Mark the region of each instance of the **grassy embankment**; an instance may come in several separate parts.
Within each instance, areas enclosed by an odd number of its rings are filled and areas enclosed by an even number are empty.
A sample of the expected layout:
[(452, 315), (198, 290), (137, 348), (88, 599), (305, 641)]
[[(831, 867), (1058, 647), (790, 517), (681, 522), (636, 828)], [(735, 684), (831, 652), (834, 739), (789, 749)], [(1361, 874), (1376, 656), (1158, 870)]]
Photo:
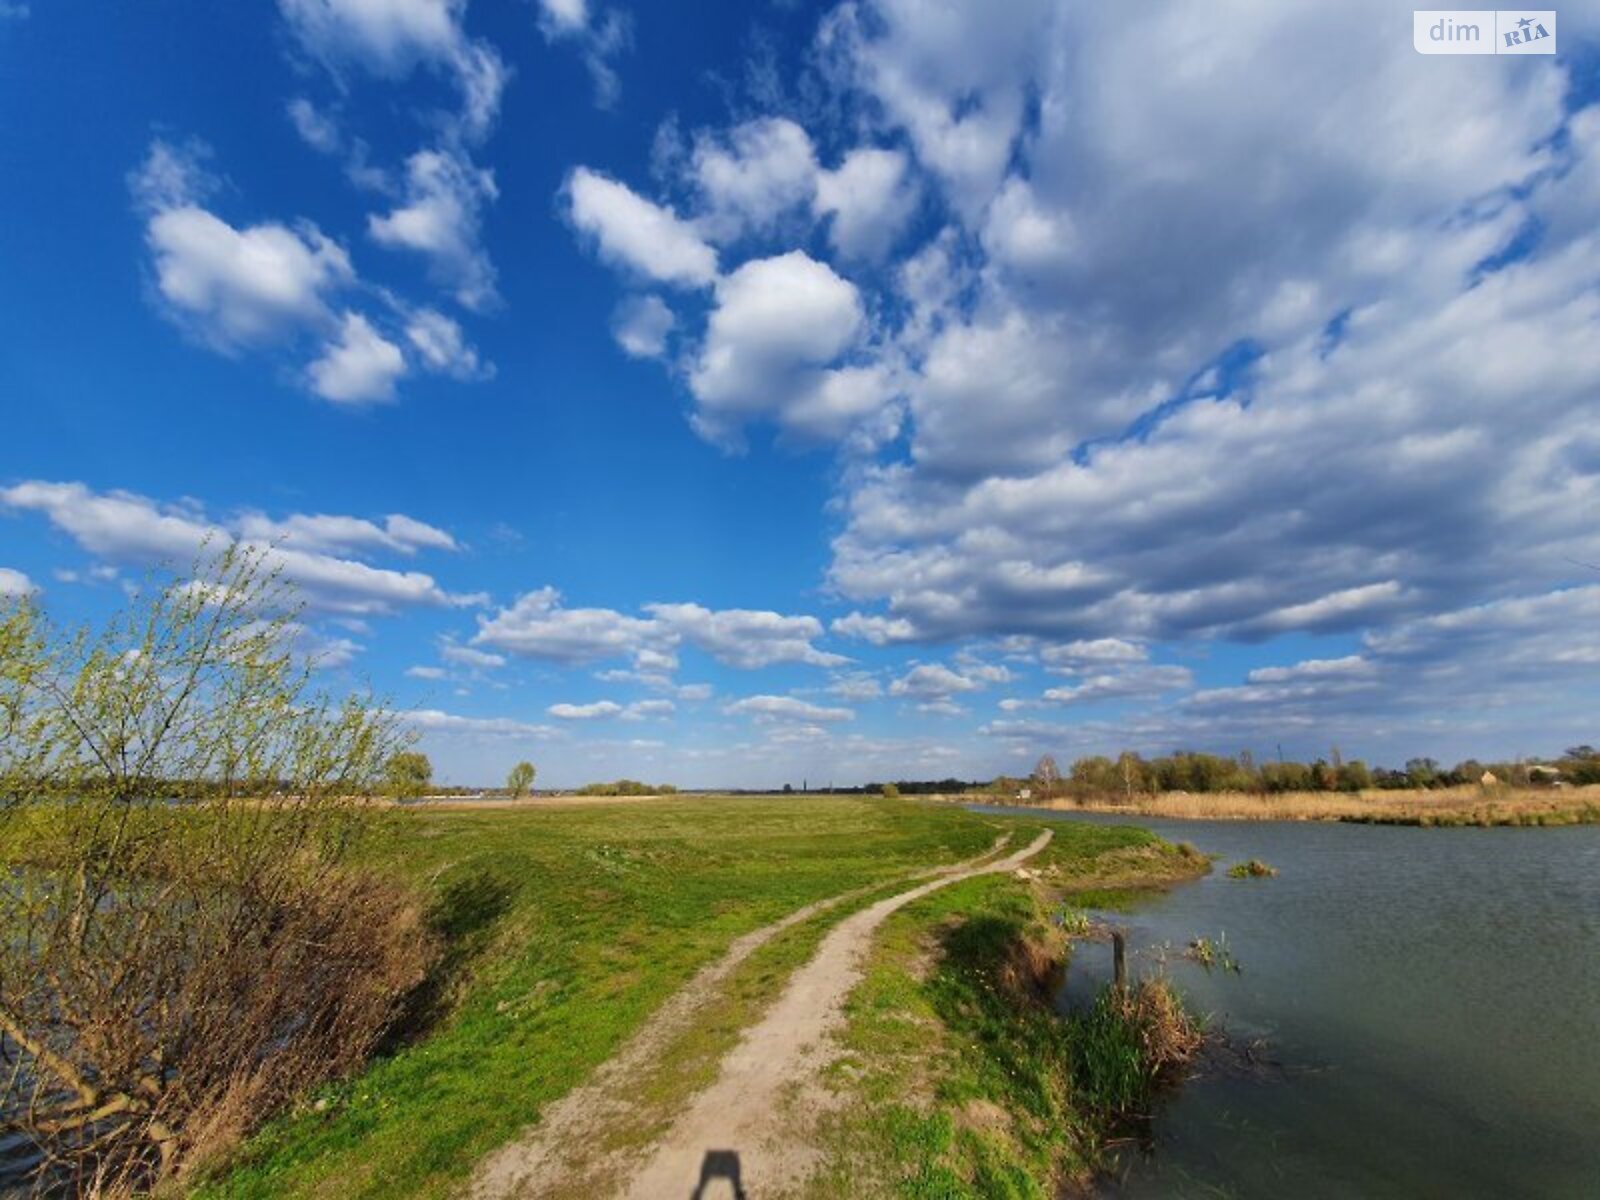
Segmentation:
[(669, 799), (628, 805), (526, 807), (513, 811), (397, 812), (377, 856), (418, 883), (432, 899), (435, 923), (447, 942), (452, 970), (427, 1034), (263, 1131), (246, 1146), (232, 1173), (201, 1190), (216, 1196), (436, 1196), (453, 1192), (483, 1154), (513, 1137), (548, 1103), (588, 1075), (676, 988), (736, 937), (814, 900), (983, 852), (996, 837), (996, 824), (964, 812), (866, 800)]
[[(666, 997), (737, 937), (818, 898), (876, 885), (877, 890), (795, 928), (752, 956), (640, 1089), (666, 1112), (685, 1089), (708, 1081), (717, 1061), (832, 924), (918, 868), (980, 855), (1006, 827), (1015, 840), (1033, 836), (1030, 822), (997, 822), (958, 809), (858, 798), (817, 799), (678, 798), (637, 804), (399, 813), (382, 854), (436, 897), (435, 917), (450, 945), (456, 973), (428, 1034), (274, 1123), (247, 1144), (231, 1172), (200, 1189), (207, 1196), (438, 1196), (457, 1193), (479, 1159), (529, 1125), (544, 1105), (567, 1092), (614, 1052)], [(1100, 884), (1182, 873), (1193, 865), (1138, 831), (1062, 827), (1044, 863), (1056, 876)], [(1005, 876), (976, 889), (953, 887), (947, 914), (990, 897), (1033, 906), (1032, 885)], [(1036, 1037), (1037, 1013), (1016, 1009), (990, 1012), (985, 1020), (1003, 1029), (1019, 1018)], [(888, 961), (874, 966), (875, 978), (894, 971)], [(967, 1036), (957, 1019), (949, 1036)], [(615, 1131), (616, 1141), (643, 1134)]]
[[(1135, 794), (1130, 803), (1056, 798), (1033, 806), (1064, 811), (1089, 811), (1185, 819), (1264, 820), (1305, 820), (1426, 826), (1558, 826), (1600, 823), (1600, 785), (1561, 790), (1541, 789), (1483, 788), (1477, 785), (1444, 789), (1370, 790), (1357, 793), (1305, 792), (1262, 794), (1244, 792)], [(961, 798), (969, 804), (978, 798), (972, 796)], [(997, 798), (996, 803), (1017, 803)]]
[(1072, 953), (1055, 917), (1063, 897), (1094, 905), (1135, 888), (1187, 878), (1206, 870), (1206, 860), (1136, 829), (1056, 825), (1057, 839), (1037, 862), (1037, 879), (988, 875), (936, 892), (893, 916), (881, 931), (864, 981), (849, 1001), (845, 1057), (835, 1066), (834, 1083), (844, 1103), (828, 1124), (826, 1169), (803, 1191), (807, 1200), (843, 1195), (954, 1200), (1007, 1197), (1045, 1199), (1103, 1166), (1108, 1137), (1145, 1110), (1156, 1087), (1194, 1051), (1199, 1036), (1164, 983), (1135, 986), (1121, 1004), (1107, 991), (1091, 1011), (1063, 1021), (1049, 1002), (1057, 970)]

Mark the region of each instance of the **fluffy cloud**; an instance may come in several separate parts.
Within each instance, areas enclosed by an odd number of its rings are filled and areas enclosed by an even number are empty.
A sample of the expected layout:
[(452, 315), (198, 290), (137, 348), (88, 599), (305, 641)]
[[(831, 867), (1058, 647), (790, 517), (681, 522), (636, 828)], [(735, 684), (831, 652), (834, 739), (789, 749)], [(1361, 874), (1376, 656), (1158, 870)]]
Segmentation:
[(539, 0), (540, 22), (546, 29), (549, 36), (560, 36), (571, 35), (581, 31), (588, 25), (589, 15), (587, 0)]
[(464, 0), (280, 0), (280, 10), (310, 51), (320, 54), (354, 59), (385, 75), (400, 75), (412, 69), (421, 60), (447, 57), (460, 34), (456, 21)]
[(613, 701), (603, 700), (597, 702), (582, 704), (559, 703), (551, 705), (547, 710), (550, 715), (562, 720), (575, 721), (587, 721), (617, 716), (623, 712), (623, 706)]
[(1096, 674), (1075, 685), (1048, 689), (1043, 699), (1059, 705), (1080, 705), (1110, 700), (1154, 697), (1170, 691), (1190, 687), (1193, 681), (1192, 673), (1186, 668), (1177, 666), (1143, 665), (1128, 668), (1122, 671)]
[(558, 703), (550, 706), (546, 711), (552, 716), (565, 721), (589, 721), (614, 718), (633, 721), (669, 717), (675, 710), (675, 704), (663, 698), (631, 702), (627, 706), (608, 699), (584, 704)]
[[(1365, 628), (1516, 587), (1554, 586), (1575, 577), (1569, 561), (1600, 558), (1600, 534), (1575, 516), (1600, 498), (1591, 432), (1571, 419), (1600, 388), (1600, 308), (1586, 283), (1600, 267), (1600, 244), (1566, 216), (1597, 197), (1600, 116), (1562, 111), (1562, 66), (1494, 78), (1495, 99), (1484, 107), (1481, 74), (1453, 68), (1422, 82), (1409, 47), (1381, 39), (1380, 23), (1349, 7), (1304, 20), (1276, 11), (1239, 16), (1251, 35), (1223, 49), (1227, 69), (1146, 79), (1151, 47), (1183, 46), (1202, 16), (1182, 6), (1141, 7), (1137, 32), (1101, 37), (1108, 12), (1017, 5), (1042, 45), (1098, 47), (1091, 57), (1034, 62), (1042, 119), (1018, 173), (992, 179), (985, 206), (955, 207), (989, 257), (960, 304), (946, 299), (912, 332), (908, 457), (849, 477), (847, 527), (835, 546), (832, 582), (849, 599), (881, 602), (925, 637), (1024, 632), (1062, 640), (1238, 637)], [(966, 67), (931, 60), (947, 21), (914, 31), (886, 4), (882, 35), (849, 44), (865, 61), (855, 79), (867, 89), (958, 78)], [(1280, 189), (1239, 189), (1265, 145), (1293, 154)], [(1479, 104), (1474, 137), (1444, 144), (1426, 134), (1448, 107)], [(1362, 119), (1308, 132), (1285, 125), (1317, 95)], [(882, 95), (893, 123), (920, 148), (919, 118), (900, 111), (903, 91)], [(943, 181), (971, 199), (974, 176)], [(1271, 228), (1295, 228), (1294, 239), (1260, 239)]]
[(732, 715), (749, 715), (760, 721), (795, 721), (836, 723), (851, 720), (856, 714), (849, 708), (820, 706), (793, 697), (772, 695), (756, 695), (733, 702), (724, 707), (724, 711)]
[(612, 60), (632, 44), (631, 23), (626, 14), (613, 10), (601, 14), (591, 10), (586, 0), (539, 0), (539, 27), (547, 42), (572, 42), (578, 46), (594, 84), (596, 104), (605, 109), (614, 105), (620, 92), (620, 82)]
[(341, 151), (343, 139), (336, 122), (305, 97), (295, 97), (286, 105), (286, 111), (297, 132), (308, 145), (323, 154), (333, 154)]
[(484, 670), (498, 668), (504, 666), (507, 660), (504, 656), (458, 644), (446, 638), (440, 645), (440, 656), (446, 663), (475, 670)]
[(425, 368), (461, 380), (487, 379), (494, 374), (492, 365), (481, 362), (477, 350), (467, 343), (460, 326), (455, 320), (435, 310), (424, 308), (412, 313), (405, 323), (405, 337)]
[(353, 64), (389, 81), (401, 79), (422, 65), (447, 73), (456, 83), (463, 97), (459, 126), (467, 136), (482, 137), (494, 122), (509, 71), (489, 44), (466, 37), (460, 21), (467, 0), (279, 0), (279, 9), (304, 50), (334, 70)]
[(405, 359), (399, 347), (384, 338), (358, 313), (346, 312), (337, 339), (327, 344), (322, 355), (307, 367), (310, 386), (317, 395), (337, 403), (359, 404), (393, 401), (396, 381), (406, 370)]
[[(1576, 738), (1584, 732), (1584, 716), (1574, 713), (1563, 689), (1591, 678), (1600, 659), (1600, 587), (1573, 587), (1549, 594), (1510, 598), (1402, 622), (1363, 637), (1362, 653), (1252, 670), (1245, 683), (1191, 693), (1166, 721), (1208, 730), (1243, 730), (1269, 713), (1275, 725), (1290, 730), (1330, 730), (1342, 737), (1353, 728), (1374, 739), (1373, 721), (1396, 731), (1447, 728), (1460, 739), (1487, 732), (1504, 738), (1516, 721), (1531, 723), (1524, 736), (1542, 739)], [(1489, 713), (1499, 728), (1482, 728)]]
[(1145, 661), (1148, 652), (1142, 647), (1120, 638), (1101, 638), (1046, 645), (1039, 650), (1039, 659), (1047, 668), (1064, 673), (1075, 673), (1089, 668), (1111, 664), (1118, 665)]
[(909, 620), (854, 612), (831, 621), (830, 628), (834, 634), (866, 641), (873, 645), (880, 646), (916, 640), (917, 635), (916, 628)]
[(557, 590), (548, 587), (524, 594), (514, 604), (481, 621), (474, 641), (514, 655), (568, 664), (578, 664), (625, 656), (657, 637), (659, 631), (653, 622), (601, 608), (563, 608)]
[[(145, 238), (151, 258), (153, 289), (166, 313), (196, 338), (229, 355), (246, 349), (298, 353), (315, 344), (317, 354), (300, 372), (311, 392), (336, 403), (360, 404), (393, 400), (397, 384), (414, 366), (462, 379), (484, 378), (489, 374), (453, 320), (427, 308), (407, 312), (400, 302), (388, 297), (388, 306), (401, 314), (402, 329), (383, 329), (374, 314), (333, 307), (334, 299), (361, 287), (345, 249), (308, 222), (289, 225), (271, 221), (237, 228), (202, 205), (218, 186), (203, 165), (204, 148), (156, 141), (128, 184), (146, 221)], [(471, 258), (472, 248), (449, 240), (449, 215), (433, 213), (424, 199), (374, 222), (382, 240), (436, 250), (443, 262)], [(462, 281), (463, 297), (471, 298), (477, 285)]]
[(456, 300), (468, 309), (481, 311), (496, 302), (495, 271), (480, 243), (480, 209), (498, 195), (492, 172), (475, 167), (459, 152), (424, 150), (413, 154), (407, 162), (405, 195), (400, 205), (385, 215), (371, 215), (368, 226), (370, 236), (382, 246), (412, 250), (426, 258), (435, 281), (452, 290)]
[[(858, 607), (831, 630), (875, 645), (982, 638), (1067, 679), (1048, 702), (1147, 701), (1159, 706), (1117, 719), (1148, 742), (1238, 738), (1248, 703), (1297, 705), (1308, 729), (1337, 706), (1303, 697), (1361, 697), (1398, 668), (1377, 647), (1400, 629), (1419, 639), (1432, 621), (1490, 606), (1484, 645), (1511, 645), (1505, 605), (1543, 605), (1600, 561), (1600, 439), (1583, 418), (1600, 395), (1600, 246), (1591, 217), (1600, 200), (1600, 111), (1561, 58), (1487, 76), (1468, 58), (1423, 73), (1374, 0), (1305, 13), (1237, 0), (1203, 13), (1175, 1), (1125, 11), (1038, 0), (1003, 6), (862, 0), (825, 17), (819, 34), (820, 100), (850, 113), (854, 149), (830, 172), (798, 125), (745, 112), (725, 133), (704, 133), (672, 163), (691, 223), (628, 192), (630, 200), (701, 236), (699, 283), (717, 283), (705, 332), (678, 331), (697, 430), (729, 446), (753, 423), (845, 444), (829, 586)], [(1149, 662), (1159, 642), (1264, 641), (1293, 633), (1363, 638), (1363, 653), (1258, 669), (1239, 688), (1194, 692), (1186, 669)], [(751, 258), (719, 278), (708, 240), (734, 242)], [(1200, 40), (1213, 50), (1203, 70), (1150, 73), (1150, 61), (1190, 62)], [(876, 266), (913, 235), (927, 239), (902, 259)], [(1306, 107), (1342, 114), (1339, 122), (1304, 123)], [(1240, 32), (1223, 43), (1209, 37), (1219, 22)], [(991, 730), (1021, 738), (1023, 722)]]
[(697, 224), (717, 241), (731, 241), (750, 233), (769, 232), (787, 212), (809, 204), (816, 186), (817, 167), (811, 142), (804, 130), (788, 118), (760, 118), (734, 127), (723, 139), (704, 133), (696, 139), (690, 170), (705, 206)]
[(192, 202), (152, 211), (145, 233), (159, 293), (175, 317), (214, 347), (229, 350), (277, 341), (302, 328), (328, 322), (327, 298), (355, 278), (344, 249), (307, 223), (295, 229), (269, 222), (238, 229)]
[(883, 695), (883, 688), (878, 679), (864, 672), (853, 672), (833, 677), (826, 690), (842, 699), (858, 702), (875, 699)]
[(291, 98), (285, 107), (285, 111), (299, 136), (307, 145), (320, 154), (342, 158), (347, 178), (358, 187), (368, 190), (387, 193), (393, 190), (394, 186), (387, 172), (370, 161), (371, 150), (364, 139), (348, 135), (342, 127), (337, 111), (320, 108), (306, 96)]
[(927, 663), (915, 666), (903, 676), (893, 681), (889, 689), (891, 695), (915, 697), (925, 699), (943, 699), (956, 694), (979, 690), (983, 684), (951, 669), (943, 664)]
[(855, 285), (803, 252), (793, 251), (780, 256), (748, 262), (718, 282), (706, 338), (688, 382), (697, 400), (696, 428), (713, 441), (731, 440), (745, 421), (767, 417), (797, 429), (817, 429), (836, 434), (885, 403), (887, 380), (875, 369), (826, 369), (854, 346), (865, 325), (863, 306)]
[[(1587, 671), (1600, 661), (1600, 585), (1564, 588), (1544, 595), (1512, 597), (1403, 622), (1364, 635), (1364, 658), (1398, 669), (1414, 669), (1423, 665), (1448, 664), (1459, 678), (1470, 678), (1491, 655), (1497, 677), (1514, 676), (1534, 682), (1549, 671)], [(1313, 666), (1320, 675), (1355, 673), (1355, 664), (1348, 658), (1331, 662), (1299, 664), (1302, 673)]]
[[(1525, 752), (1532, 747), (1553, 749), (1588, 736), (1591, 704), (1573, 699), (1591, 693), (1594, 668), (1600, 661), (1600, 587), (1590, 586), (1495, 601), (1397, 623), (1362, 637), (1360, 653), (1253, 669), (1241, 684), (1197, 690), (1155, 707), (1139, 708), (1115, 720), (1071, 724), (1001, 719), (983, 727), (984, 734), (1007, 742), (1014, 753), (1061, 752), (1103, 753), (1127, 746), (1161, 754), (1186, 745), (1232, 752), (1242, 746), (1270, 750), (1277, 739), (1293, 754), (1327, 754), (1330, 745), (1359, 746), (1366, 757), (1395, 762), (1424, 748), (1442, 757)], [(1087, 685), (1110, 700), (1093, 678)]]
[[(493, 128), (510, 72), (491, 45), (466, 35), (462, 23), (467, 0), (279, 0), (279, 9), (303, 49), (342, 79), (346, 67), (356, 67), (389, 81), (400, 81), (422, 66), (452, 77), (461, 95), (460, 111), (428, 118), (436, 143), (415, 152), (406, 161), (403, 182), (397, 190), (387, 173), (370, 166), (365, 142), (345, 137), (334, 119), (303, 96), (289, 101), (288, 112), (302, 138), (321, 153), (344, 156), (348, 177), (359, 186), (400, 195), (390, 211), (368, 215), (367, 235), (380, 246), (417, 253), (427, 262), (429, 278), (467, 309), (482, 312), (497, 303), (496, 272), (481, 241), (482, 210), (498, 196), (492, 173), (473, 164), (470, 149)], [(342, 352), (336, 345), (309, 371), (315, 390), (333, 399), (385, 399), (402, 370), (394, 355), (367, 336), (355, 339), (347, 318)], [(454, 322), (427, 308), (413, 312), (393, 301), (400, 310), (402, 329), (382, 338), (397, 354), (404, 344), (420, 367), (466, 381), (488, 376)]]
[(349, 666), (365, 648), (350, 637), (331, 634), (301, 622), (289, 622), (284, 629), (291, 652), (311, 670), (338, 670)]
[(836, 170), (822, 172), (816, 177), (814, 207), (820, 217), (831, 218), (828, 237), (835, 251), (846, 258), (881, 260), (892, 248), (915, 210), (919, 196), (905, 155), (900, 151), (868, 147), (851, 151)]
[(662, 629), (709, 654), (722, 663), (744, 669), (755, 669), (786, 662), (832, 667), (849, 661), (844, 656), (820, 650), (811, 643), (824, 632), (820, 621), (810, 616), (787, 616), (769, 611), (734, 609), (714, 611), (693, 603), (646, 605)]
[(664, 699), (647, 699), (633, 702), (626, 706), (623, 718), (629, 720), (641, 720), (651, 718), (664, 719), (677, 710), (672, 701)]
[(677, 668), (676, 646), (685, 642), (730, 666), (750, 670), (787, 662), (832, 666), (849, 661), (842, 656), (820, 650), (811, 643), (824, 632), (816, 617), (785, 615), (765, 610), (713, 610), (691, 603), (645, 605), (648, 617), (635, 617), (604, 608), (567, 609), (554, 588), (544, 588), (521, 596), (513, 605), (481, 620), (475, 642), (521, 656), (575, 665), (607, 659), (633, 657), (636, 669), (626, 677), (640, 681), (666, 681), (666, 674)]
[(36, 585), (23, 573), (15, 569), (0, 567), (0, 598), (10, 598), (29, 595), (37, 590)]
[[(298, 588), (301, 598), (316, 612), (353, 614), (384, 613), (411, 606), (455, 606), (468, 599), (447, 593), (429, 574), (394, 570), (306, 548), (290, 539), (280, 545), (243, 531), (246, 524), (260, 532), (262, 518), (254, 513), (233, 524), (213, 521), (192, 507), (162, 506), (146, 498), (126, 492), (97, 493), (82, 484), (30, 481), (0, 490), (0, 506), (17, 511), (40, 513), (87, 551), (115, 563), (186, 568), (208, 549), (214, 552), (234, 540), (254, 547), (264, 554), (266, 565)], [(285, 528), (330, 528), (342, 518), (292, 516), (280, 524)]]
[(880, 104), (891, 122), (908, 135), (919, 158), (940, 181), (952, 205), (965, 215), (979, 214), (1002, 179), (1023, 126), (1031, 84), (1052, 47), (1064, 44), (1048, 0), (1021, 0), (998, 7), (974, 3), (947, 5), (934, 12), (912, 0), (882, 0), (873, 4), (841, 6), (823, 28), (822, 41), (832, 51), (841, 83), (856, 85)]
[(618, 344), (629, 356), (637, 358), (661, 358), (666, 351), (667, 339), (677, 321), (670, 308), (657, 295), (627, 298), (618, 308), (613, 319), (613, 334)]
[(643, 198), (623, 184), (582, 166), (571, 173), (564, 190), (572, 222), (581, 232), (593, 238), (602, 259), (660, 282), (700, 286), (714, 281), (717, 273), (717, 253), (693, 228), (668, 209)]
[(389, 514), (381, 524), (363, 518), (325, 514), (294, 514), (284, 518), (272, 518), (257, 511), (249, 511), (237, 518), (233, 526), (240, 535), (254, 541), (266, 541), (309, 552), (366, 555), (382, 551), (411, 556), (421, 550), (456, 551), (459, 547), (453, 536), (446, 531), (402, 514)]
[(434, 709), (424, 709), (402, 714), (406, 722), (424, 734), (443, 734), (464, 735), (476, 740), (522, 739), (527, 738), (542, 739), (560, 737), (560, 731), (550, 726), (525, 722), (509, 718), (484, 718), (463, 716)]

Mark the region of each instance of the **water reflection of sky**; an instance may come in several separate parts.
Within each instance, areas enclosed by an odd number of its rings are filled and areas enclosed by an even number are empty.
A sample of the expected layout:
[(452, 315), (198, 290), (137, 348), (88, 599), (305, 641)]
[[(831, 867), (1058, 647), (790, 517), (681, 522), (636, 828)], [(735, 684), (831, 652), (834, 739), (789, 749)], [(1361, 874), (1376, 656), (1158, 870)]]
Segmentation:
[[(1600, 1196), (1600, 921), (1600, 828), (1531, 830), (1419, 829), (1311, 823), (1137, 822), (1219, 856), (1215, 873), (1115, 916), (1128, 931), (1131, 967), (1149, 969), (1158, 957), (1193, 1006), (1239, 1042), (1262, 1038), (1284, 1073), (1208, 1070), (1164, 1103), (1154, 1125), (1155, 1154), (1131, 1157), (1113, 1192), (1133, 1196)], [(1223, 937), (1244, 968), (1240, 974), (1210, 971), (1180, 956), (1192, 937)], [(1225, 867), (1253, 856), (1281, 869), (1275, 879), (1229, 880)], [(1091, 946), (1080, 956), (1079, 971), (1102, 977), (1109, 972), (1109, 946)]]

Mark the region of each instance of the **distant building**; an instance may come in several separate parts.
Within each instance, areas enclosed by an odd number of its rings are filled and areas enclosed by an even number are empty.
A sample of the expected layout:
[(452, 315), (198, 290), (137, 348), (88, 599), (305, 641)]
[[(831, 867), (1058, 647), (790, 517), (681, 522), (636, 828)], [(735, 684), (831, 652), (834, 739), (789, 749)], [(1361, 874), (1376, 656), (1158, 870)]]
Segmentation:
[(1018, 800), (1026, 801), (1032, 799), (1032, 789), (1024, 787), (1018, 791), (1017, 796)]
[(1565, 782), (1559, 769), (1551, 766), (1540, 764), (1534, 764), (1527, 768), (1530, 785), (1545, 787), (1557, 787), (1564, 786)]

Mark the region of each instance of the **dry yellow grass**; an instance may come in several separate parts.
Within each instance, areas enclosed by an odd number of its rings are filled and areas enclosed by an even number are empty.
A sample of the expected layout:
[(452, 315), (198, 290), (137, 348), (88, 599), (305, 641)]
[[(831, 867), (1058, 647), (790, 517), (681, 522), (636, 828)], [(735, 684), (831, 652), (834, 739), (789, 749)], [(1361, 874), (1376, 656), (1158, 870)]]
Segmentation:
[(1600, 786), (1556, 790), (1544, 789), (1485, 788), (1475, 785), (1435, 790), (1369, 790), (1358, 793), (1297, 792), (1265, 795), (1239, 792), (1200, 794), (1182, 792), (1135, 796), (1131, 805), (1057, 798), (1041, 805), (1050, 809), (1126, 813), (1182, 819), (1285, 820), (1329, 820), (1430, 825), (1551, 825), (1600, 823)]
[(557, 807), (591, 807), (679, 799), (678, 795), (638, 795), (618, 796), (584, 795), (570, 793), (557, 795), (546, 794), (520, 797), (501, 796), (482, 798), (460, 797), (428, 798), (406, 803), (400, 807), (438, 812), (468, 812), (547, 809)]

